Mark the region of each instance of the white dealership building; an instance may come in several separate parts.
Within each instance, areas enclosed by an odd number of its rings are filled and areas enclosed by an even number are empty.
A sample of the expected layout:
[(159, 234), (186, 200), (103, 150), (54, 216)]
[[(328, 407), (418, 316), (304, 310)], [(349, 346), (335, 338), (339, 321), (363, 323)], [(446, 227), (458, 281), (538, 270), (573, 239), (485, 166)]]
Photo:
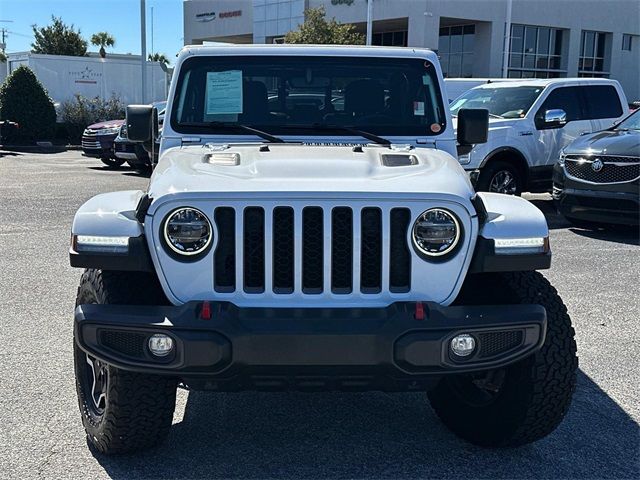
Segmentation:
[[(428, 47), (438, 52), (445, 74), (449, 77), (502, 77), (506, 66), (506, 76), (514, 78), (547, 77), (607, 77), (619, 80), (630, 100), (640, 100), (640, 1), (633, 0), (184, 0), (184, 44), (200, 44), (205, 42), (258, 43), (280, 43), (287, 32), (295, 29), (304, 21), (304, 9), (325, 6), (328, 18), (334, 17), (341, 23), (351, 23), (362, 33), (366, 31), (368, 1), (372, 2), (372, 44), (380, 45)], [(504, 42), (508, 31), (509, 41)], [(504, 62), (505, 49), (508, 57)]]

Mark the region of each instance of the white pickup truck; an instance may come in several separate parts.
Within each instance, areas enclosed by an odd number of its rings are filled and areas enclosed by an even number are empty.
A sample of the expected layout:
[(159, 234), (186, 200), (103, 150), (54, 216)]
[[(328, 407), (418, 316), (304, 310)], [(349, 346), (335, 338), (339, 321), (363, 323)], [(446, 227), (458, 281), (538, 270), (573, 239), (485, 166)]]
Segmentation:
[(488, 142), (464, 149), (459, 149), (459, 161), (468, 172), (477, 190), (519, 195), (523, 191), (537, 192), (550, 191), (553, 166), (559, 157), (560, 151), (578, 136), (607, 128), (616, 120), (628, 114), (627, 100), (619, 83), (615, 80), (586, 78), (566, 79), (535, 79), (512, 82), (484, 84), (467, 91), (449, 105), (455, 122), (459, 109), (479, 108), (488, 109), (490, 114), (490, 126)]

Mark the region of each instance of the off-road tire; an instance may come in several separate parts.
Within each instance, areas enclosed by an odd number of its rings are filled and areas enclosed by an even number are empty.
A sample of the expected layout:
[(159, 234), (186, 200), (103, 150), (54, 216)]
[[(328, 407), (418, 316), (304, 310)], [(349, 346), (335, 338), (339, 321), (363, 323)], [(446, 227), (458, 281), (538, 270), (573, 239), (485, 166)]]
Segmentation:
[[(88, 366), (86, 354), (78, 346), (74, 338), (74, 361), (79, 408), (89, 444), (101, 453), (108, 454), (129, 453), (153, 447), (162, 442), (170, 431), (175, 405), (177, 382), (175, 378), (130, 372), (107, 365), (107, 384), (105, 405), (102, 413), (96, 413), (91, 395), (82, 379)], [(117, 272), (88, 269), (83, 273), (78, 291), (76, 305), (91, 303), (104, 304), (167, 304), (166, 299), (154, 275), (137, 272)]]
[(541, 349), (534, 354), (506, 368), (501, 386), (489, 404), (474, 404), (461, 396), (455, 382), (466, 381), (460, 376), (443, 378), (435, 389), (428, 393), (428, 397), (435, 412), (449, 429), (462, 438), (477, 445), (489, 447), (515, 447), (539, 440), (554, 431), (568, 411), (575, 388), (578, 363), (574, 333), (567, 310), (554, 287), (538, 272), (517, 272), (511, 273), (471, 275), (455, 304), (539, 304), (545, 307), (547, 314), (547, 331), (545, 341)]
[(492, 191), (491, 186), (492, 181), (498, 172), (506, 171), (510, 173), (514, 179), (516, 186), (515, 190), (512, 194), (519, 196), (523, 192), (525, 180), (524, 176), (519, 166), (512, 162), (500, 160), (491, 161), (480, 170), (480, 174), (477, 181), (476, 186), (477, 191), (489, 192)]
[(125, 162), (125, 160), (123, 159), (108, 157), (101, 157), (100, 159), (107, 167), (112, 168), (118, 168), (122, 166)]

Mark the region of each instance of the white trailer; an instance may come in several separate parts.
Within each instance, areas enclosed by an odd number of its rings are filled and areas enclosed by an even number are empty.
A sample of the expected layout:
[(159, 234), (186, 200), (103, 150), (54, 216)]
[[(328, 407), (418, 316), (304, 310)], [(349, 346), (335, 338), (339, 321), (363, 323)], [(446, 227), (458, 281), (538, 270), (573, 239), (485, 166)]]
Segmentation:
[[(77, 94), (90, 98), (98, 97), (106, 99), (114, 95), (118, 96), (125, 105), (143, 102), (141, 82), (141, 64), (140, 57), (136, 55), (109, 54), (104, 58), (91, 54), (85, 57), (37, 54), (29, 52), (7, 54), (8, 75), (21, 65), (25, 65), (32, 69), (56, 104), (71, 99)], [(147, 85), (145, 99), (145, 103), (166, 100), (170, 76), (165, 66), (158, 62), (147, 62)]]

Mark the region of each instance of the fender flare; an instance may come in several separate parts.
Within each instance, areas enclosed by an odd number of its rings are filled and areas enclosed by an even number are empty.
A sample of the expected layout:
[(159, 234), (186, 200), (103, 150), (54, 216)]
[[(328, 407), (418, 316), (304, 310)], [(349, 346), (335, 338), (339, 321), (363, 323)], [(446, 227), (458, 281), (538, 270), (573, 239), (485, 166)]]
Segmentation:
[(478, 168), (482, 168), (498, 154), (507, 153), (511, 153), (520, 157), (523, 159), (528, 169), (529, 163), (528, 158), (523, 154), (521, 150), (517, 149), (516, 147), (508, 146), (502, 146), (493, 150), (487, 154), (480, 164)]
[[(481, 222), (479, 234), (469, 272), (473, 273), (488, 272), (522, 271), (545, 269), (550, 268), (551, 260), (551, 252), (548, 241), (549, 231), (545, 216), (537, 207), (530, 202), (520, 197), (508, 195), (484, 192), (478, 192), (474, 200)], [(495, 240), (531, 239), (532, 238), (542, 238), (544, 245), (543, 251), (532, 253), (495, 254)]]
[[(83, 204), (75, 214), (71, 230), (72, 238), (69, 254), (71, 267), (104, 269), (108, 270), (153, 271), (153, 267), (144, 233), (143, 225), (137, 220), (137, 212), (139, 205), (145, 204), (146, 195), (142, 191), (136, 190), (100, 194), (93, 197)], [(128, 243), (125, 251), (115, 252), (105, 248), (104, 250), (80, 248), (77, 236), (108, 237), (128, 237)]]

